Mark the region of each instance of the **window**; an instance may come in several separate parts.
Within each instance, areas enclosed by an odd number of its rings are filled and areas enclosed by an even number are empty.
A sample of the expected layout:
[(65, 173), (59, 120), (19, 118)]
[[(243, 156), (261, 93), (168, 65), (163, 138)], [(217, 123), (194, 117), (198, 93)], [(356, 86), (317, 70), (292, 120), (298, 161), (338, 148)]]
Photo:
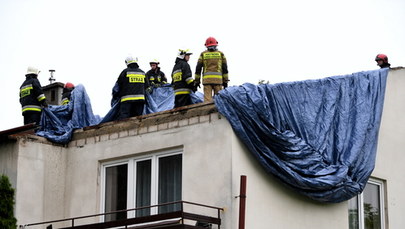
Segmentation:
[[(105, 188), (106, 186), (105, 193), (105, 212), (115, 211), (122, 210), (126, 209), (127, 205), (126, 198), (127, 200), (127, 182), (128, 164), (122, 164), (118, 165), (107, 167), (105, 173)], [(126, 214), (118, 213), (113, 215), (106, 215), (106, 221), (116, 220), (121, 219), (126, 219)]]
[[(182, 191), (182, 156), (181, 152), (166, 152), (163, 154), (156, 154), (151, 156), (139, 158), (133, 158), (123, 161), (103, 164), (103, 187), (102, 206), (103, 212), (108, 212), (126, 209), (143, 207), (153, 205), (177, 201), (181, 201)], [(113, 214), (105, 216), (105, 221), (109, 221), (131, 217), (147, 216), (153, 214), (170, 212), (180, 210), (180, 205), (174, 204), (158, 207), (160, 208), (144, 208), (136, 211), (122, 214)]]
[(385, 229), (384, 202), (384, 189), (383, 182), (374, 179), (370, 179), (367, 184), (363, 192), (359, 195), (349, 200), (349, 229)]
[(51, 102), (54, 102), (56, 99), (56, 94), (55, 90), (51, 90)]

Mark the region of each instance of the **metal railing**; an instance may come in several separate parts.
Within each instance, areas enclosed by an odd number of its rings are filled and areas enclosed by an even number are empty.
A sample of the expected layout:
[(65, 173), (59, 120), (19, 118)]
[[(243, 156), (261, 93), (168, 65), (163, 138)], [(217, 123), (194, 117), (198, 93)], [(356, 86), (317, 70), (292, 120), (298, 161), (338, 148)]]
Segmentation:
[[(127, 228), (130, 226), (167, 220), (174, 219), (179, 219), (177, 223), (179, 225), (185, 225), (185, 220), (196, 221), (197, 223), (202, 222), (209, 224), (216, 224), (220, 229), (221, 221), (221, 215), (222, 208), (186, 201), (175, 201), (166, 203), (148, 206), (134, 208), (90, 215), (54, 220), (27, 224), (18, 226), (21, 229), (29, 229), (34, 226), (45, 225), (49, 225), (45, 228), (53, 229), (52, 224), (63, 222), (70, 222), (70, 226), (61, 227), (65, 229), (82, 228), (84, 229), (89, 228), (105, 228), (120, 227)], [(176, 210), (170, 212), (151, 214), (147, 216), (136, 217), (117, 220), (109, 221), (101, 221), (96, 223), (77, 225), (77, 220), (86, 219), (114, 214), (127, 212), (137, 211), (145, 209), (151, 209), (175, 204), (180, 206), (180, 210), (176, 211)], [(217, 215), (216, 217), (187, 212), (184, 211), (184, 204), (192, 205), (215, 210)]]

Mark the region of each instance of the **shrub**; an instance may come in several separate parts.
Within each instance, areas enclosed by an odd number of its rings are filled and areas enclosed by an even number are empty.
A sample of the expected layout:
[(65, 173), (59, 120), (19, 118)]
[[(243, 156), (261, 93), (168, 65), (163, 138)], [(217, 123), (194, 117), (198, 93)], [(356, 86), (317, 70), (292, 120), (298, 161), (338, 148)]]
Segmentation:
[(0, 228), (3, 229), (16, 229), (17, 227), (16, 223), (17, 221), (15, 217), (14, 216), (13, 210), (14, 204), (14, 197), (15, 191), (12, 187), (7, 176), (3, 175), (1, 175), (0, 180)]

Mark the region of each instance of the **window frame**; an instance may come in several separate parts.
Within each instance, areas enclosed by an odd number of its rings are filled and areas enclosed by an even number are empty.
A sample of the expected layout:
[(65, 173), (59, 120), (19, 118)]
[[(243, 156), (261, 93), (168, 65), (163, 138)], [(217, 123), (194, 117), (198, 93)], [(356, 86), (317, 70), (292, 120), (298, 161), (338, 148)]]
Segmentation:
[[(367, 181), (367, 185), (368, 184), (376, 185), (378, 187), (379, 195), (380, 218), (381, 225), (381, 229), (385, 229), (386, 227), (386, 188), (385, 181), (380, 179), (375, 178), (371, 178)], [(364, 214), (364, 191), (355, 197), (357, 197), (357, 205), (358, 217), (359, 229), (365, 229)], [(350, 199), (348, 203), (349, 205), (349, 203)], [(350, 226), (350, 221), (349, 224)]]
[[(127, 164), (128, 171), (127, 178), (127, 209), (135, 208), (136, 204), (136, 175), (137, 170), (136, 167), (136, 163), (142, 161), (151, 160), (151, 205), (158, 204), (158, 199), (159, 189), (158, 185), (159, 181), (159, 159), (162, 158), (177, 155), (182, 155), (182, 169), (183, 167), (184, 157), (183, 148), (177, 148), (175, 149), (166, 150), (158, 152), (141, 155), (133, 155), (130, 157), (123, 159), (113, 160), (105, 162), (100, 163), (101, 169), (101, 178), (100, 205), (100, 213), (105, 213), (105, 205), (106, 191), (105, 193), (106, 185), (106, 168)], [(129, 211), (127, 214), (127, 218), (131, 218), (135, 217), (136, 211)], [(159, 208), (151, 208), (151, 215), (157, 214)], [(104, 214), (100, 219), (101, 223), (105, 221)], [(183, 178), (181, 181), (181, 186), (183, 187)], [(181, 191), (181, 196), (183, 196), (183, 189)], [(182, 170), (182, 174), (184, 174), (183, 169)]]

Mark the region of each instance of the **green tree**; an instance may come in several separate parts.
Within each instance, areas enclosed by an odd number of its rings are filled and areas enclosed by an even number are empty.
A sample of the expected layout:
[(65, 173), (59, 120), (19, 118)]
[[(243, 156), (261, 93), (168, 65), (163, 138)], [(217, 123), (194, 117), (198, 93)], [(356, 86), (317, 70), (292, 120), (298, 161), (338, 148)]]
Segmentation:
[(14, 204), (14, 197), (15, 191), (12, 187), (7, 176), (3, 175), (1, 175), (0, 180), (0, 228), (3, 229), (16, 229), (17, 227), (16, 223), (17, 221), (15, 217), (14, 216), (13, 210)]

